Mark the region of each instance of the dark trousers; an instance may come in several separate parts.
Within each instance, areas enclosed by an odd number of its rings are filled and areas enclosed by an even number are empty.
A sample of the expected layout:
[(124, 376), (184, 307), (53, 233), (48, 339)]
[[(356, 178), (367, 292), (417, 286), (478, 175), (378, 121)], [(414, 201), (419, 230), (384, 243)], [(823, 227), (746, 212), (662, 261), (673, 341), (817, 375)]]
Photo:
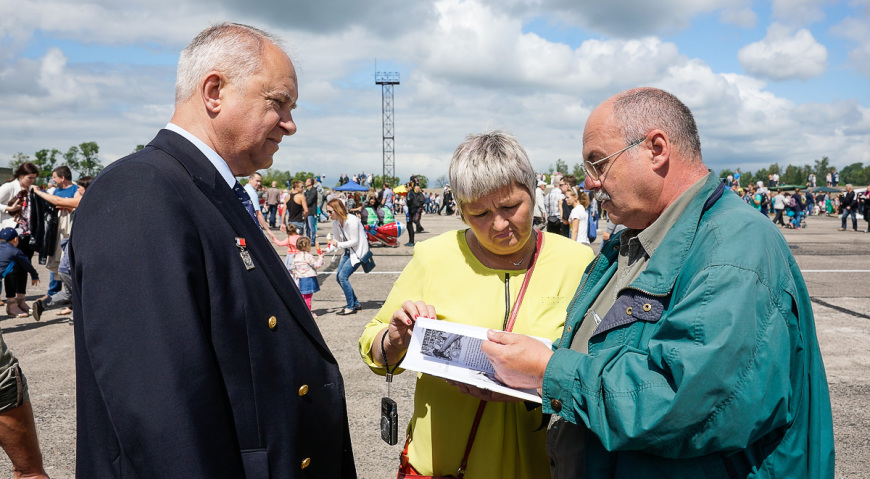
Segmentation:
[[(19, 236), (19, 242), (18, 247), (31, 263), (35, 252), (31, 244), (31, 234), (24, 234)], [(17, 284), (15, 288), (16, 292), (22, 294), (26, 294), (27, 280), (27, 272), (20, 266), (16, 265), (15, 270), (15, 275)], [(8, 283), (7, 281), (7, 297), (13, 297), (14, 293), (10, 295)]]
[(278, 205), (276, 204), (274, 205), (268, 205), (269, 223), (272, 228), (276, 227), (276, 218)]
[(15, 298), (17, 294), (25, 294), (26, 292), (27, 272), (20, 266), (16, 264), (5, 274), (4, 281), (7, 298)]
[(856, 214), (857, 212), (854, 206), (848, 209), (843, 208), (843, 213), (841, 218), (842, 220), (841, 228), (846, 229), (847, 221), (847, 217), (851, 215), (851, 219), (853, 230), (857, 230), (857, 221)]
[(779, 224), (785, 227), (785, 223), (783, 218), (783, 214), (784, 210), (782, 209), (776, 209), (775, 212), (776, 212), (773, 221), (775, 224)]
[(411, 223), (414, 223), (408, 225), (408, 229), (410, 232), (415, 224), (417, 233), (423, 232), (423, 228), (421, 224), (422, 209), (417, 209), (412, 212), (409, 212), (409, 218)]

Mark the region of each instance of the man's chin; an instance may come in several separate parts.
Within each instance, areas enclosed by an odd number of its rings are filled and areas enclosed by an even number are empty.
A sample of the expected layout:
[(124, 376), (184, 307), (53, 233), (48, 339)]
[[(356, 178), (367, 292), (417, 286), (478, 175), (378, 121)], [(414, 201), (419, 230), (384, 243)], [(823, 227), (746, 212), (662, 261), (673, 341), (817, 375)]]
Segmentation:
[(272, 166), (274, 159), (273, 157), (274, 153), (270, 153), (272, 154), (267, 154), (253, 160), (257, 170), (267, 169)]

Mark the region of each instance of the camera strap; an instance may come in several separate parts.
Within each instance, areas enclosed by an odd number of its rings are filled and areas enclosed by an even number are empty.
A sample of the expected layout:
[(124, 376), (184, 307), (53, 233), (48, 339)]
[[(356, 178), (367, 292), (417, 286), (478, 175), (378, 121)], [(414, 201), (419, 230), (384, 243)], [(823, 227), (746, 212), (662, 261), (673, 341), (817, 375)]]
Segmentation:
[(394, 373), (398, 368), (404, 358), (404, 354), (391, 371), (389, 365), (387, 355), (385, 349), (385, 340), (388, 333), (389, 335), (389, 330), (387, 329), (381, 338), (381, 350), (384, 360), (384, 364), (386, 371), (385, 378), (387, 385), (387, 397), (390, 398), (390, 387), (392, 382), (392, 378)]

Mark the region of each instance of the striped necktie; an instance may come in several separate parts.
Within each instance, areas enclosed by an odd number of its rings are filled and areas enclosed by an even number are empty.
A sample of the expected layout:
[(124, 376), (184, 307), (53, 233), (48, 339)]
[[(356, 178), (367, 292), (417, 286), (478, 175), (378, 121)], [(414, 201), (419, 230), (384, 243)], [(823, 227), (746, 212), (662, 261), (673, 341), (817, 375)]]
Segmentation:
[(252, 204), (250, 196), (248, 194), (238, 181), (236, 181), (232, 189), (238, 197), (245, 207), (247, 211), (252, 218), (255, 224), (259, 226), (257, 220), (255, 211)]

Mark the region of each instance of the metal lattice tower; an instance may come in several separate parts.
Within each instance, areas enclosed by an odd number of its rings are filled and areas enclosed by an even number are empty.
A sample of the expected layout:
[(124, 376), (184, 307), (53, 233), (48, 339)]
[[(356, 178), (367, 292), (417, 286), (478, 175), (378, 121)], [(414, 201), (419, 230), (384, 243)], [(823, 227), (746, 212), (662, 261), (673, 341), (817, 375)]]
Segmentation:
[(382, 85), (382, 113), (383, 135), (383, 175), (384, 181), (395, 176), (394, 112), (394, 85), (400, 84), (398, 72), (376, 72), (376, 84)]

